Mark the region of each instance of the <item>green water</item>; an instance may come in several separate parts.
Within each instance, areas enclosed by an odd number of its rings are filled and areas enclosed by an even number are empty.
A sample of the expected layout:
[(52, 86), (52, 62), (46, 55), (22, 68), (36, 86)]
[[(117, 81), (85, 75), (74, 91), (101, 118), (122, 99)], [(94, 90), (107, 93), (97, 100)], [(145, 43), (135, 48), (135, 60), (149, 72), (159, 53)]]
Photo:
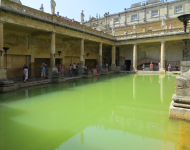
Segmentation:
[(161, 76), (157, 75), (113, 75), (111, 76), (103, 76), (86, 79), (82, 79), (59, 84), (54, 84), (24, 89), (12, 93), (0, 94), (0, 150), (183, 150), (190, 149), (190, 123), (184, 121), (174, 120), (168, 117), (172, 94), (175, 92), (175, 76), (171, 76), (165, 75)]

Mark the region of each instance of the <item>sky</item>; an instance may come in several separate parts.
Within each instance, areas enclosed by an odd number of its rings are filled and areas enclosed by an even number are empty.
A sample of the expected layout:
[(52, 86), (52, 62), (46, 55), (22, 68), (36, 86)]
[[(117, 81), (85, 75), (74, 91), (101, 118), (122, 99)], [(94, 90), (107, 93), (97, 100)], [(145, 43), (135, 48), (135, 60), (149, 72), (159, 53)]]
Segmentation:
[[(80, 22), (80, 16), (83, 9), (84, 11), (85, 19), (83, 20), (89, 20), (89, 16), (91, 15), (91, 17), (96, 17), (97, 12), (99, 17), (99, 13), (101, 17), (106, 13), (104, 12), (109, 12), (109, 14), (112, 14), (125, 11), (124, 10), (124, 8), (130, 8), (132, 4), (144, 1), (145, 0), (55, 0), (56, 4), (56, 7), (55, 12), (59, 12), (61, 16), (66, 16), (71, 19), (73, 19), (74, 17), (75, 20)], [(41, 6), (42, 3), (44, 6), (44, 12), (49, 13), (51, 13), (50, 2), (50, 0), (21, 0), (22, 4), (26, 6), (31, 7), (35, 9), (39, 9)], [(168, 0), (168, 2), (169, 2), (174, 0)]]

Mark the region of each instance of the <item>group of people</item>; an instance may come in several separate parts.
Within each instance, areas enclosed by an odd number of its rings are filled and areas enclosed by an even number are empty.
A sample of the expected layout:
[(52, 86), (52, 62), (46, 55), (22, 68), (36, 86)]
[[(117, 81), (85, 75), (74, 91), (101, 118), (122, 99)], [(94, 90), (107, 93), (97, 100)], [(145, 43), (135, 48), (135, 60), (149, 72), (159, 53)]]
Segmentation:
[(76, 75), (76, 71), (79, 67), (79, 62), (76, 66), (75, 62), (72, 66), (70, 63), (69, 70), (69, 76), (71, 77)]
[[(125, 34), (123, 35), (128, 35), (128, 31), (127, 31), (123, 33)], [(133, 31), (131, 31), (131, 34), (133, 34)]]
[(63, 72), (63, 68), (62, 64), (58, 64), (56, 65), (57, 67), (57, 73), (62, 72)]
[[(151, 62), (149, 67), (151, 72), (152, 70), (153, 72), (153, 63)], [(144, 63), (142, 67), (142, 68), (144, 72), (145, 67), (146, 68)]]
[[(61, 17), (58, 11), (56, 16), (64, 19), (67, 19), (67, 15), (66, 17), (62, 16)], [(74, 22), (75, 21), (74, 18), (70, 21)]]

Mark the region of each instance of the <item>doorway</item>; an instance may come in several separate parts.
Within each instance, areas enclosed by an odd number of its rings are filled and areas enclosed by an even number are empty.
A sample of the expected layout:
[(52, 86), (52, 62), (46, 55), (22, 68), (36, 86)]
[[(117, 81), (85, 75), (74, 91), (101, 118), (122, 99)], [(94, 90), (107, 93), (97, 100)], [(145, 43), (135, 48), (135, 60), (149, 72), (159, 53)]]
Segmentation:
[(130, 71), (131, 61), (132, 60), (125, 60), (125, 64), (127, 65), (126, 71)]

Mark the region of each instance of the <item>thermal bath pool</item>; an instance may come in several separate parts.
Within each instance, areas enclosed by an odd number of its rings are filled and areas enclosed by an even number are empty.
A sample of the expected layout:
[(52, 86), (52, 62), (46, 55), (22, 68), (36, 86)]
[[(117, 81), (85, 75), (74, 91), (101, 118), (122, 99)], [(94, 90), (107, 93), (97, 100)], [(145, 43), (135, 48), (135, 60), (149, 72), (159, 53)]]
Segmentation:
[(175, 76), (167, 75), (114, 75), (110, 76), (101, 76), (88, 79), (82, 79), (59, 84), (53, 84), (29, 88), (10, 93), (0, 94), (0, 150), (182, 150), (190, 149), (190, 123), (184, 121), (169, 119), (168, 114), (172, 95), (175, 91)]

